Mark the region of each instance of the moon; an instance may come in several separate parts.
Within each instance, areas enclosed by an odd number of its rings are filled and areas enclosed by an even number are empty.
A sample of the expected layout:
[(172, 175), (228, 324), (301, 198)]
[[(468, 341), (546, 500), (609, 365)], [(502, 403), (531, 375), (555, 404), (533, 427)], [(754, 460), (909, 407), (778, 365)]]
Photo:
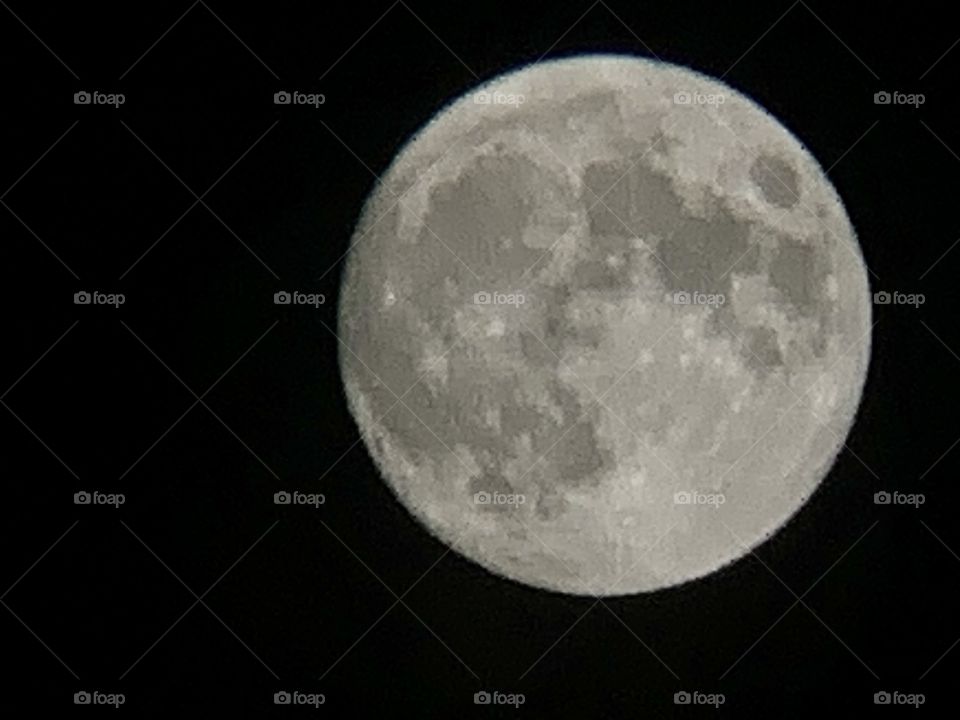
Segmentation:
[(476, 88), (445, 107), (403, 147), (366, 201), (346, 259), (338, 311), (339, 363), (348, 404), (372, 459), (400, 503), (435, 537), (492, 573), (536, 588), (579, 595), (622, 595), (654, 591), (703, 577), (742, 557), (777, 531), (802, 507), (826, 475), (853, 423), (868, 365), (872, 319), (864, 259), (840, 199), (820, 166), (797, 138), (755, 102), (720, 82), (684, 68), (627, 56), (588, 55), (524, 66)]

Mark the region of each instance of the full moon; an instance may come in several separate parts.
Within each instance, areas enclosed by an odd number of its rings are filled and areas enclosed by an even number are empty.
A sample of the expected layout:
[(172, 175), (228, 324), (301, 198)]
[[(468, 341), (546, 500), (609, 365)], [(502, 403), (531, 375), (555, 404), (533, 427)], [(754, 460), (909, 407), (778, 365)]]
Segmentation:
[(348, 404), (378, 470), (401, 504), (436, 538), (493, 573), (533, 587), (578, 595), (619, 595), (653, 591), (700, 578), (738, 559), (781, 528), (802, 506), (827, 474), (853, 422), (868, 366), (871, 322), (868, 280), (859, 245), (836, 191), (804, 145), (761, 107), (722, 83), (681, 67), (626, 56), (592, 55), (534, 64), (495, 78), (447, 105), (402, 148), (364, 205), (346, 262), (339, 304), (340, 367)]

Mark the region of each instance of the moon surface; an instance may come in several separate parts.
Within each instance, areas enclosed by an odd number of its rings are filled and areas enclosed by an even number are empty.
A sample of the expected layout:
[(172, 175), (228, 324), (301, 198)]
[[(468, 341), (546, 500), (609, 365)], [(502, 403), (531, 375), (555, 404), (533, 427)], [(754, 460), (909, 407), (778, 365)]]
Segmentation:
[(747, 554), (798, 511), (827, 473), (853, 422), (868, 366), (871, 324), (868, 281), (861, 252), (841, 202), (822, 169), (800, 142), (757, 104), (723, 84), (684, 68), (625, 56), (591, 55), (535, 64), (496, 78), (446, 106), (400, 151), (364, 206), (345, 265), (339, 309), (340, 365), (349, 406), (378, 469), (401, 503), (437, 538), (493, 573), (538, 588), (575, 594), (618, 595), (658, 590), (704, 576)]

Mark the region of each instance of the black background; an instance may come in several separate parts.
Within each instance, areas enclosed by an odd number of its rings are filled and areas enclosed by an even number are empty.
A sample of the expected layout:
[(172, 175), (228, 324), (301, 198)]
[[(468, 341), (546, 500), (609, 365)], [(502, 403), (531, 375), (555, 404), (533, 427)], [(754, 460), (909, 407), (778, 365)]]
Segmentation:
[[(524, 692), (523, 714), (625, 717), (631, 710), (662, 716), (713, 712), (672, 705), (677, 690), (724, 693), (723, 716), (769, 709), (788, 716), (809, 707), (871, 712), (876, 690), (925, 693), (925, 710), (954, 703), (951, 685), (960, 665), (956, 586), (960, 567), (954, 464), (958, 426), (954, 413), (960, 343), (953, 314), (960, 249), (945, 253), (958, 238), (956, 90), (960, 48), (947, 53), (960, 31), (938, 5), (919, 3), (475, 3), (344, 3), (40, 5), (11, 0), (0, 12), (3, 137), (0, 220), (3, 324), (2, 588), (3, 705), (72, 712), (77, 690), (125, 693), (124, 713), (195, 707), (271, 712), (278, 689), (325, 693), (324, 715), (351, 716), (368, 707), (420, 717), (518, 712), (472, 705), (474, 691)], [(860, 239), (874, 288), (926, 294), (922, 308), (876, 306), (870, 373), (857, 422), (827, 481), (786, 528), (756, 553), (706, 579), (640, 597), (595, 601), (540, 592), (491, 575), (434, 540), (394, 501), (374, 469), (345, 406), (337, 370), (336, 299), (343, 254), (365, 198), (402, 144), (441, 107), (476, 84), (519, 64), (588, 51), (615, 51), (660, 58), (721, 78), (769, 109), (829, 170)], [(319, 309), (275, 306), (271, 295), (282, 288), (324, 293), (329, 301)], [(327, 503), (319, 509), (274, 506), (274, 491), (324, 492)], [(874, 491), (924, 492), (921, 509), (875, 506)], [(75, 506), (77, 490), (125, 493), (122, 509)], [(273, 105), (272, 94), (283, 89), (325, 94), (321, 108)], [(125, 293), (121, 309), (73, 305), (78, 290)], [(921, 108), (874, 105), (878, 89), (925, 93)], [(73, 105), (78, 90), (125, 93), (121, 108)]]

